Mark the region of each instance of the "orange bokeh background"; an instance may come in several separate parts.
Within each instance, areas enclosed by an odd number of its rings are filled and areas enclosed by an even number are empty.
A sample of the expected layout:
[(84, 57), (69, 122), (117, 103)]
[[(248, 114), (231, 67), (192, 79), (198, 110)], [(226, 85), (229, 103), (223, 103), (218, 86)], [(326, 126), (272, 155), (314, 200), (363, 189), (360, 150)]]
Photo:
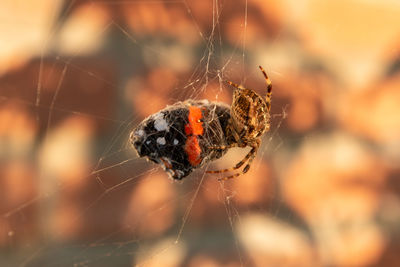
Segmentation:
[[(352, 0), (248, 1), (194, 0), (171, 1), (51, 0), (21, 1), (4, 0), (0, 5), (0, 164), (0, 266), (338, 266), (342, 267), (398, 266), (400, 243), (400, 4), (395, 0), (371, 1)], [(221, 183), (202, 168), (180, 182), (172, 182), (158, 166), (138, 158), (128, 141), (129, 132), (143, 119), (170, 104), (190, 98), (231, 103), (232, 90), (223, 81), (231, 80), (264, 95), (265, 83), (257, 65), (266, 69), (273, 83), (271, 130), (265, 136), (257, 157), (246, 175)], [(241, 149), (232, 149), (226, 156), (207, 167), (217, 169), (233, 166), (247, 153)]]

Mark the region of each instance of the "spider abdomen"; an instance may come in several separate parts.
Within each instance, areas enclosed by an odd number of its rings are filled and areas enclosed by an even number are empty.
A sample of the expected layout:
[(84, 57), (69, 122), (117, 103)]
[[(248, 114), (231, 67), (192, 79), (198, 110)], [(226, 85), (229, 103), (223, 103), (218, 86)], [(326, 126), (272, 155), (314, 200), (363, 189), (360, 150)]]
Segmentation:
[(269, 114), (267, 111), (267, 105), (264, 99), (258, 94), (254, 91), (250, 89), (242, 89), (240, 88), (235, 90), (231, 110), (231, 126), (232, 130), (236, 132), (237, 140), (235, 140), (239, 143), (245, 143), (249, 141), (262, 135), (266, 130), (269, 124)]

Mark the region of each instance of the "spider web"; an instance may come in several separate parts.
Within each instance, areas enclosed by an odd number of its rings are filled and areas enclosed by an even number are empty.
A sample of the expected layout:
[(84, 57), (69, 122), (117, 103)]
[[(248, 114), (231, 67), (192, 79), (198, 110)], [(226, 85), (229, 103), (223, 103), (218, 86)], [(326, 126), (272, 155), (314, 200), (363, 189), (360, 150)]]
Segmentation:
[[(148, 99), (147, 110), (141, 110), (142, 105), (131, 101), (146, 84), (144, 78), (154, 68), (161, 68), (160, 79), (164, 79), (168, 69), (179, 74), (166, 96), (168, 104), (187, 99), (207, 99), (229, 103), (232, 90), (225, 85), (225, 80), (240, 77), (237, 83), (254, 85), (259, 89), (266, 85), (256, 65), (263, 65), (271, 74), (268, 62), (257, 62), (249, 54), (247, 40), (248, 18), (254, 15), (254, 5), (250, 11), (247, 0), (235, 7), (226, 1), (210, 0), (203, 7), (190, 0), (174, 1), (60, 1), (53, 14), (56, 19), (38, 52), (39, 56), (27, 64), (34, 70), (27, 73), (27, 78), (34, 83), (34, 90), (15, 93), (5, 89), (0, 97), (3, 103), (15, 105), (34, 114), (34, 120), (39, 129), (29, 156), (33, 156), (32, 167), (36, 173), (31, 186), (36, 188), (24, 201), (6, 207), (1, 216), (8, 228), (9, 247), (18, 246), (2, 263), (12, 266), (161, 266), (182, 266), (191, 262), (192, 266), (202, 265), (205, 256), (210, 255), (220, 264), (225, 263), (234, 266), (250, 266), (251, 262), (238, 233), (242, 215), (255, 209), (276, 217), (283, 209), (280, 197), (271, 191), (266, 192), (265, 202), (238, 206), (235, 199), (240, 192), (228, 182), (217, 182), (218, 175), (206, 175), (204, 170), (236, 164), (248, 151), (235, 149), (217, 162), (196, 171), (180, 183), (169, 181), (160, 167), (137, 157), (128, 141), (129, 133), (143, 118), (160, 109), (157, 100)], [(64, 53), (54, 49), (54, 40), (58, 38), (65, 23), (82, 5), (89, 9), (101, 7), (110, 13), (95, 33), (99, 36), (106, 36), (102, 47), (89, 59), (104, 53), (118, 64), (109, 67), (109, 61), (101, 59), (86, 63), (84, 45)], [(144, 34), (134, 30), (126, 22), (111, 14), (126, 7), (178, 12), (188, 23), (188, 38), (155, 31)], [(273, 115), (272, 129), (266, 136), (251, 169), (262, 179), (271, 179), (269, 174), (263, 176), (266, 158), (277, 150), (282, 143), (278, 130), (286, 115), (285, 106), (279, 106)], [(235, 29), (235, 39), (228, 42), (224, 30), (229, 22), (230, 12), (235, 12), (238, 24), (230, 27)], [(79, 149), (92, 152), (82, 152), (83, 156), (75, 161), (62, 156), (63, 152), (72, 155)], [(51, 144), (66, 141), (67, 147), (58, 150)], [(34, 230), (21, 226), (35, 220)], [(207, 10), (207, 18), (199, 17), (201, 7)], [(191, 64), (189, 69), (181, 59), (188, 55), (193, 55), (186, 60)], [(16, 81), (12, 76), (6, 83), (11, 86)], [(83, 86), (79, 86), (79, 80), (89, 81)], [(66, 138), (61, 134), (61, 130), (68, 132)], [(73, 105), (82, 101), (86, 106)], [(82, 161), (84, 166), (72, 165)], [(99, 86), (95, 93), (89, 91)], [(81, 90), (73, 91), (75, 85)], [(171, 61), (171, 54), (177, 58)]]

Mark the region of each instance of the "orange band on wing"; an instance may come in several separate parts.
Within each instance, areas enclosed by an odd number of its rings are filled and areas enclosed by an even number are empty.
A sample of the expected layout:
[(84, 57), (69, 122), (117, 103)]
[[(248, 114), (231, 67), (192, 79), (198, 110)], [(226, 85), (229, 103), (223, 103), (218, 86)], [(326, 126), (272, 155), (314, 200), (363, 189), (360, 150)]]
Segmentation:
[(187, 137), (185, 145), (185, 151), (188, 156), (189, 161), (192, 166), (197, 166), (201, 161), (201, 148), (199, 144), (197, 136), (203, 134), (204, 132), (203, 124), (201, 120), (203, 116), (200, 108), (195, 106), (189, 106), (189, 113), (188, 117), (189, 123), (185, 125), (185, 133)]
[(192, 135), (192, 136), (187, 137), (186, 143), (185, 146), (185, 151), (188, 156), (188, 159), (191, 165), (193, 166), (197, 166), (201, 161), (201, 156), (200, 158), (201, 153), (201, 149), (198, 141), (197, 136)]
[(189, 106), (189, 113), (188, 117), (189, 123), (185, 125), (185, 131), (186, 135), (191, 135), (189, 134), (198, 135), (202, 135), (204, 131), (203, 126), (201, 120), (203, 116), (200, 108), (195, 106)]

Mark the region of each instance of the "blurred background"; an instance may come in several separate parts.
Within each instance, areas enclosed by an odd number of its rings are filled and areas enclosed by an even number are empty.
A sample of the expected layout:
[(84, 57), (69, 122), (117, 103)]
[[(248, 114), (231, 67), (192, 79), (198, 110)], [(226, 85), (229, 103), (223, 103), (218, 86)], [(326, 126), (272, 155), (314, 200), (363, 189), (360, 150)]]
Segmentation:
[[(243, 1), (205, 0), (132, 0), (122, 1), (2, 0), (0, 8), (0, 266), (295, 266), (399, 266), (400, 254), (400, 2), (396, 0), (303, 0), (295, 1), (251, 0)], [(228, 79), (265, 95), (265, 83), (257, 65), (265, 67), (273, 83), (272, 123), (249, 173), (223, 183), (217, 181), (218, 175), (205, 174), (205, 169), (198, 170), (179, 183), (171, 181), (160, 167), (139, 158), (127, 142), (130, 131), (143, 119), (170, 104), (189, 98), (231, 102), (232, 90), (222, 82)], [(225, 157), (206, 167), (213, 169), (230, 167), (243, 158), (247, 150), (233, 148)]]

